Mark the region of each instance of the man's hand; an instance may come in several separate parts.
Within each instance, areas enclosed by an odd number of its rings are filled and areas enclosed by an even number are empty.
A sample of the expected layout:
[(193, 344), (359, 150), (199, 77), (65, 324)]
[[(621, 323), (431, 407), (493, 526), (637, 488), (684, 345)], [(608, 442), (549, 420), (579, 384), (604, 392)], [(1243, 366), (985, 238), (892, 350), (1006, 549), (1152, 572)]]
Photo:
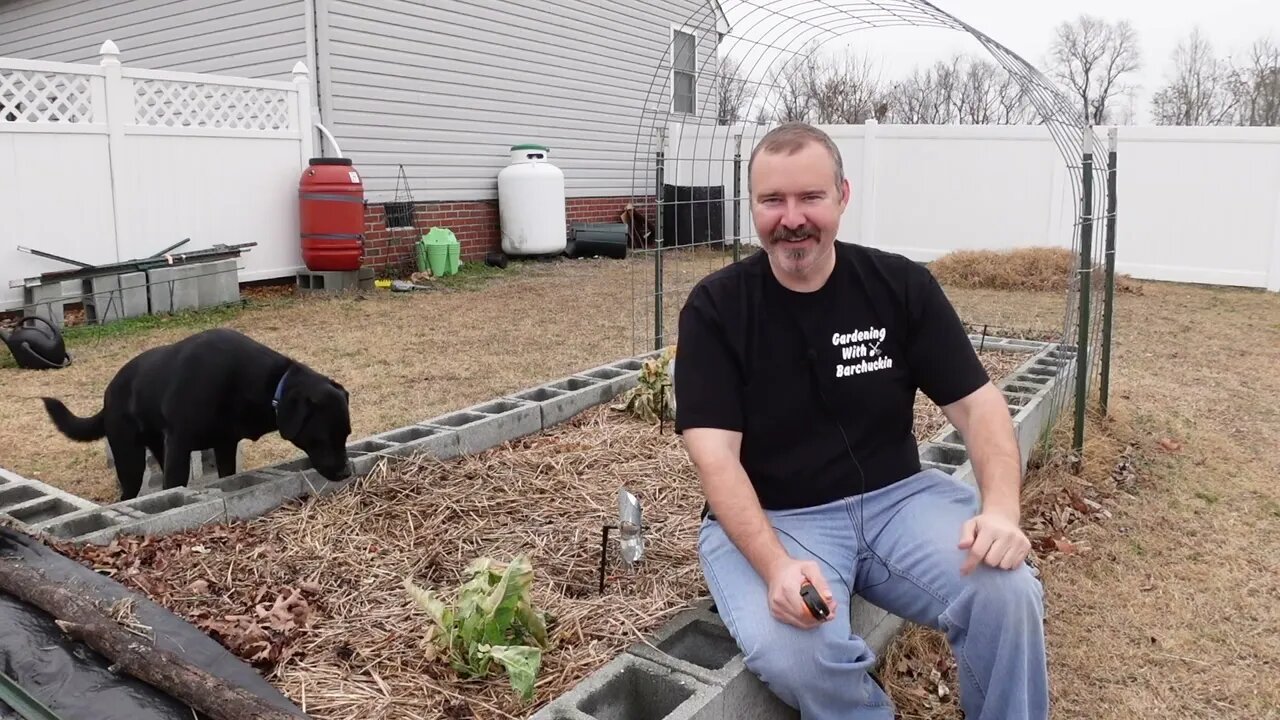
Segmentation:
[(1010, 570), (1026, 559), (1032, 544), (1019, 527), (1016, 520), (1005, 514), (998, 512), (986, 511), (968, 520), (962, 527), (959, 549), (969, 549), (968, 554), (961, 568), (962, 575), (967, 575), (982, 562), (994, 567)]
[(800, 590), (806, 580), (812, 584), (831, 611), (828, 620), (835, 616), (835, 600), (816, 562), (785, 557), (773, 565), (765, 579), (768, 585), (768, 602), (771, 613), (776, 619), (802, 629), (811, 629), (825, 622), (815, 619), (801, 597)]

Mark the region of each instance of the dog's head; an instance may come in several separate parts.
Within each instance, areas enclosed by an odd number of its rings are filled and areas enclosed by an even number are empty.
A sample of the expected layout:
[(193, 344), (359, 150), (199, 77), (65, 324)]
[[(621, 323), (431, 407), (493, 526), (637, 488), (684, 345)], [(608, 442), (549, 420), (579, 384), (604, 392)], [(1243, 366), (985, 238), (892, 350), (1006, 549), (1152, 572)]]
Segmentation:
[(307, 454), (313, 468), (328, 480), (336, 482), (350, 477), (352, 469), (347, 453), (346, 446), (351, 430), (349, 408), (349, 393), (341, 384), (326, 377), (309, 372), (291, 374), (285, 385), (277, 411), (279, 434)]

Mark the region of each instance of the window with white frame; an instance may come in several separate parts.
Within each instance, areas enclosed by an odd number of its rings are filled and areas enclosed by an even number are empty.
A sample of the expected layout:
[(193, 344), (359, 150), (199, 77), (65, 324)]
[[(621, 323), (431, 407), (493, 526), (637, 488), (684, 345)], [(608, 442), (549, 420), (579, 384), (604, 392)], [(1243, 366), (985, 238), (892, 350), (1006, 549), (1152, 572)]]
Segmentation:
[(693, 114), (695, 110), (696, 68), (696, 39), (693, 34), (673, 28), (672, 55), (672, 112)]

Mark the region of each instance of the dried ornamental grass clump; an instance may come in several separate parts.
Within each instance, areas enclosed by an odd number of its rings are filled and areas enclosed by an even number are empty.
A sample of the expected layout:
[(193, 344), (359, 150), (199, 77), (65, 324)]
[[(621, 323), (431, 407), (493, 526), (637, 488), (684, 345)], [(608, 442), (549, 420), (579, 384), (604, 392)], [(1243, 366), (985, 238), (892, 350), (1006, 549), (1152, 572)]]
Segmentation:
[(512, 686), (524, 701), (532, 700), (534, 685), (544, 651), (550, 648), (545, 614), (533, 608), (529, 593), (534, 573), (527, 557), (519, 556), (504, 567), (485, 556), (474, 561), (463, 571), (467, 579), (458, 590), (456, 605), (449, 607), (432, 591), (421, 589), (406, 577), (403, 584), (410, 596), (434, 621), (426, 637), (459, 674), (468, 678), (484, 677), (492, 671), (495, 662), (505, 668)]
[[(1052, 247), (1028, 247), (1008, 250), (960, 250), (951, 252), (931, 262), (928, 268), (939, 282), (948, 287), (970, 289), (1060, 292), (1068, 290), (1068, 285), (1078, 274), (1079, 257), (1069, 249)], [(1120, 293), (1142, 294), (1142, 285), (1127, 275), (1117, 274), (1115, 278), (1115, 292)], [(1091, 281), (1099, 288), (1105, 279), (1105, 268), (1096, 264)]]

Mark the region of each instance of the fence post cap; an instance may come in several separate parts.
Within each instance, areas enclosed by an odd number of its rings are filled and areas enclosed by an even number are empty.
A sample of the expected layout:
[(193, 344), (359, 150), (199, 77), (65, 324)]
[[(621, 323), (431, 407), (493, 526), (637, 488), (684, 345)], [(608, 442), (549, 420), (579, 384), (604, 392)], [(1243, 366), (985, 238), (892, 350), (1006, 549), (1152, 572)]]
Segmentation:
[(307, 66), (302, 61), (298, 61), (292, 68), (292, 73), (295, 78), (308, 76), (309, 72)]
[(107, 38), (100, 47), (99, 54), (101, 56), (100, 65), (120, 65), (119, 57), (120, 53), (118, 46), (111, 40)]

